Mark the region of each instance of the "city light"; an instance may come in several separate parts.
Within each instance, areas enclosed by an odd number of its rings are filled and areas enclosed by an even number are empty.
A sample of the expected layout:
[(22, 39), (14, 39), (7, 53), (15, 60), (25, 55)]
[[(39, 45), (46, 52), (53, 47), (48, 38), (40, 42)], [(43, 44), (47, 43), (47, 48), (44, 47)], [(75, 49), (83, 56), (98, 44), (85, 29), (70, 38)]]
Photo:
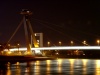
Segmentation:
[(100, 40), (97, 40), (98, 45), (99, 47), (100, 41)]
[(60, 47), (62, 43), (60, 40), (59, 43)]
[(73, 43), (75, 42), (71, 41), (71, 45), (73, 45)]
[(48, 40), (47, 45), (48, 43), (48, 48), (50, 46), (50, 42)]

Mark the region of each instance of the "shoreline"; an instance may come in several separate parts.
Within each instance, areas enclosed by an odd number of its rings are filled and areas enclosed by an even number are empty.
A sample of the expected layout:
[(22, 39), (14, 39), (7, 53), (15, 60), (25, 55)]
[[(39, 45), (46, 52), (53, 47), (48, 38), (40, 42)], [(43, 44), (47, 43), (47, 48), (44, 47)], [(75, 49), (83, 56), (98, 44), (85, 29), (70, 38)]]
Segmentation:
[(38, 57), (30, 56), (0, 56), (0, 64), (9, 62), (13, 63), (18, 62), (27, 62), (41, 60), (39, 61), (46, 60), (51, 60), (64, 59), (100, 59), (100, 56), (96, 55), (87, 55), (89, 56), (83, 55), (68, 55), (64, 56), (59, 56), (45, 57), (40, 57), (36, 56)]

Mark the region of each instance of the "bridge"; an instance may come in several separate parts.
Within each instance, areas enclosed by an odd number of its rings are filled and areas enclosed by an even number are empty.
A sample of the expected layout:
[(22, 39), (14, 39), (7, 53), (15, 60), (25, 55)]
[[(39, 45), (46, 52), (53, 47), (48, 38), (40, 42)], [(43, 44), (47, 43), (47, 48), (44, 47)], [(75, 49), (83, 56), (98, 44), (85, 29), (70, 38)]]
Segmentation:
[[(85, 55), (84, 51), (90, 51), (88, 50), (92, 51), (90, 50), (99, 51), (100, 51), (100, 46), (60, 46), (58, 47), (43, 47), (31, 48), (31, 52), (27, 52), (27, 48), (18, 48), (20, 49), (16, 48), (10, 49), (10, 53), (8, 50), (8, 49), (3, 50), (8, 52), (8, 53), (5, 54), (8, 55), (19, 55), (17, 56), (22, 55), (24, 55), (31, 54), (35, 56), (36, 55), (37, 56), (38, 55), (47, 56), (52, 55), (52, 53), (50, 52), (54, 51), (52, 52), (56, 54), (53, 54), (54, 55), (60, 54), (61, 56), (60, 51), (65, 50), (67, 51), (63, 52), (67, 54), (67, 55), (69, 54), (65, 52), (70, 51), (72, 52), (70, 53), (75, 53), (71, 55)], [(49, 52), (49, 54), (46, 53)]]
[[(100, 46), (60, 46), (58, 47), (43, 47), (31, 48), (31, 50), (36, 50), (34, 51), (39, 50), (100, 50)], [(27, 48), (19, 48), (20, 51), (27, 51)], [(10, 51), (17, 51), (19, 49), (17, 48), (13, 48), (15, 49), (10, 49)]]
[[(34, 33), (32, 28), (31, 25), (30, 21), (29, 20), (29, 16), (33, 13), (27, 10), (22, 10), (21, 14), (23, 15), (23, 18), (17, 29), (16, 29), (14, 33), (9, 40), (7, 44), (8, 44), (15, 34), (19, 28), (22, 24), (23, 22), (24, 24), (25, 35), (26, 41), (26, 46), (28, 47), (24, 48), (13, 48), (8, 50), (6, 49), (3, 51), (10, 51), (8, 52), (13, 51), (26, 51), (26, 52), (31, 54), (32, 51), (36, 51), (33, 53), (38, 52), (40, 52), (44, 50), (100, 50), (100, 46), (62, 46), (48, 47), (39, 47), (39, 45), (35, 37), (35, 33)], [(34, 48), (31, 47), (29, 40), (28, 31), (28, 27), (29, 29), (32, 37), (32, 41), (34, 45)]]

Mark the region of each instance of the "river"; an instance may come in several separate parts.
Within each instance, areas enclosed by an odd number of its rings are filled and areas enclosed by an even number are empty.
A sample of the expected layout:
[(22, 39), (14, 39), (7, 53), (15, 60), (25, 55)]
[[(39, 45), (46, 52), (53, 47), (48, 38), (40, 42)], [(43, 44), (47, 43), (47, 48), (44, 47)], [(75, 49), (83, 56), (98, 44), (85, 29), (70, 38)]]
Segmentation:
[(10, 64), (8, 61), (8, 65), (5, 67), (0, 68), (0, 75), (100, 75), (100, 59), (58, 59), (54, 60), (45, 60), (41, 61), (37, 60), (37, 61), (26, 62), (20, 63), (22, 62), (17, 62), (14, 64)]

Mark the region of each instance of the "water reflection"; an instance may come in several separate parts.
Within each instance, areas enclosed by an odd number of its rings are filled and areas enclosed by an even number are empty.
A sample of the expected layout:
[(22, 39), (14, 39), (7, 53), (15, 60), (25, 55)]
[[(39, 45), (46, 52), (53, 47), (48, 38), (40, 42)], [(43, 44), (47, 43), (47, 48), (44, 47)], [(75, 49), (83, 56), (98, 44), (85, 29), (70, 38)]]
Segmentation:
[(15, 64), (11, 64), (9, 61), (6, 65), (4, 65), (1, 66), (0, 64), (0, 75), (76, 75), (74, 74), (79, 75), (100, 75), (100, 60), (98, 59), (59, 59), (55, 60), (50, 60), (38, 61), (40, 60), (32, 62), (27, 62), (23, 63), (17, 62)]
[(21, 71), (20, 66), (19, 64), (21, 63), (17, 62), (16, 63), (16, 71), (15, 75), (21, 75)]
[[(6, 72), (6, 74), (7, 75), (11, 75), (10, 63), (9, 61), (7, 64), (2, 64), (5, 68), (5, 69), (2, 70)], [(8, 68), (6, 68), (6, 67), (7, 67)], [(8, 71), (6, 71), (6, 70), (7, 70)]]
[(87, 74), (86, 70), (87, 72), (87, 68), (86, 68), (88, 60), (86, 59), (82, 59), (83, 65), (83, 75), (86, 75)]
[(96, 64), (95, 75), (100, 75), (100, 60), (96, 60)]
[(34, 70), (34, 74), (37, 75), (41, 75), (39, 74), (40, 72), (40, 61), (36, 61), (35, 63)]
[(73, 75), (74, 69), (73, 71), (74, 65), (74, 63), (75, 59), (69, 59), (70, 65), (70, 75)]
[(49, 64), (51, 64), (51, 60), (46, 60), (47, 68), (46, 67), (47, 70), (46, 71), (47, 75), (51, 74), (50, 73), (50, 69), (51, 65)]
[(11, 71), (9, 65), (7, 68), (7, 73), (6, 71), (7, 74), (5, 75), (11, 75)]
[(63, 60), (62, 59), (58, 59), (57, 61), (58, 69), (58, 73), (62, 73), (62, 62)]

